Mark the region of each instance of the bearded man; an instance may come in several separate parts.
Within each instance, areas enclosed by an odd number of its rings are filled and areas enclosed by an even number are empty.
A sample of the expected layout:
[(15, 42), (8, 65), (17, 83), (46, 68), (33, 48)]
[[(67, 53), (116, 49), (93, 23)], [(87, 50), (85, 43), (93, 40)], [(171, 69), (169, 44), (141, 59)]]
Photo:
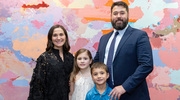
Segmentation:
[(132, 28), (129, 24), (128, 26), (129, 14), (129, 10), (128, 6), (125, 2), (119, 1), (118, 2), (114, 2), (111, 7), (111, 22), (114, 29), (113, 31), (107, 34), (102, 36), (99, 43), (98, 49), (94, 58), (94, 62), (102, 62), (107, 65), (109, 70), (110, 76), (108, 80), (108, 82), (109, 86), (113, 89), (109, 95), (110, 97), (111, 95), (111, 100), (114, 98), (116, 99), (117, 98), (121, 100), (150, 100), (149, 93), (146, 81), (146, 77), (152, 72), (153, 68), (153, 63), (152, 50), (147, 33), (138, 29)]

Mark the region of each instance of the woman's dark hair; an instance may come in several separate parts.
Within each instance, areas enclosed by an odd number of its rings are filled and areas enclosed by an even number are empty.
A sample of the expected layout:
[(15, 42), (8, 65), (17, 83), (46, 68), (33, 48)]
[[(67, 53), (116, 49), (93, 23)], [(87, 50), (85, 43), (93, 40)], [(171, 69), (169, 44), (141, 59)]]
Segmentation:
[(63, 51), (65, 51), (65, 53), (69, 52), (70, 48), (68, 36), (66, 29), (61, 25), (53, 25), (50, 29), (48, 33), (48, 38), (47, 36), (48, 40), (46, 50), (47, 52), (51, 52), (53, 47), (54, 47), (54, 45), (52, 41), (52, 37), (54, 29), (59, 28), (61, 28), (63, 30), (66, 37), (66, 40), (63, 46)]
[(114, 2), (111, 7), (111, 12), (112, 14), (112, 9), (116, 6), (121, 6), (125, 8), (126, 8), (127, 12), (128, 13), (129, 13), (129, 9), (127, 4), (125, 2), (121, 1), (116, 1), (118, 2)]

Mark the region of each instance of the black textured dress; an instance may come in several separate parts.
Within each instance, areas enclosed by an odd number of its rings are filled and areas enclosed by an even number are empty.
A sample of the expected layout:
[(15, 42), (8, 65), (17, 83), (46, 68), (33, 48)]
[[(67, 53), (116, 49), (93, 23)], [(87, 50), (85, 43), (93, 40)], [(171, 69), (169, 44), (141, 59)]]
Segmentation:
[(59, 55), (59, 50), (54, 49), (53, 48), (52, 53), (45, 52), (42, 54), (40, 56), (37, 60), (37, 63), (35, 68), (34, 69), (32, 77), (30, 84), (30, 90), (28, 100), (68, 100), (69, 88), (69, 77), (71, 72), (73, 68), (73, 55), (70, 53), (63, 53), (64, 58), (64, 62)]

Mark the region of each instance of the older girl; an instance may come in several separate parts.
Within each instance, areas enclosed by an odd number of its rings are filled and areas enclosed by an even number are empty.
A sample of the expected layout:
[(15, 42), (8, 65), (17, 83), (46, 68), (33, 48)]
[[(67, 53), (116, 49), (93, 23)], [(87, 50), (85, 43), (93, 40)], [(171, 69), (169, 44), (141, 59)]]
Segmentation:
[(90, 71), (90, 67), (93, 61), (92, 60), (92, 56), (89, 50), (85, 49), (81, 49), (77, 51), (75, 55), (74, 64), (73, 72), (71, 73), (70, 80), (70, 100), (85, 100), (86, 94), (94, 85), (94, 84), (92, 80)]

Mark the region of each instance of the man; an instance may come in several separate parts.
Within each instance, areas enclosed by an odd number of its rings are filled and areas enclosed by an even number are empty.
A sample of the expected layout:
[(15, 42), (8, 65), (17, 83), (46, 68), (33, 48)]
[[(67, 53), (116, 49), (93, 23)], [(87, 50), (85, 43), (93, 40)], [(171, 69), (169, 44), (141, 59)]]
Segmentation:
[(117, 2), (114, 2), (111, 8), (111, 22), (114, 29), (114, 31), (102, 36), (99, 43), (99, 46), (94, 59), (94, 62), (101, 62), (105, 63), (108, 67), (110, 75), (108, 82), (109, 86), (113, 89), (109, 95), (111, 95), (111, 100), (112, 100), (113, 97), (118, 98), (121, 100), (150, 100), (149, 93), (146, 81), (146, 77), (152, 72), (153, 68), (153, 64), (152, 49), (146, 32), (136, 29), (135, 29), (128, 25), (129, 15), (129, 9), (127, 4), (121, 1)]

